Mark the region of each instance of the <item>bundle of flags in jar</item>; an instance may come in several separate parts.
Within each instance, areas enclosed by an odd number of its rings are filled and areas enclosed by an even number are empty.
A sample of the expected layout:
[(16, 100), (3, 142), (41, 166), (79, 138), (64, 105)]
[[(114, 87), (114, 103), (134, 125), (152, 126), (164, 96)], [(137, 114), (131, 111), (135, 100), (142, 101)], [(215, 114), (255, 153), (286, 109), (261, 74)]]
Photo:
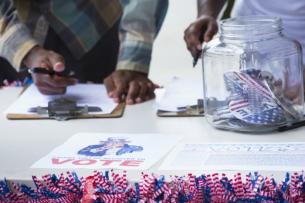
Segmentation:
[(230, 94), (223, 106), (217, 107), (217, 108), (213, 116), (213, 121), (219, 125), (226, 125), (232, 128), (243, 128), (250, 131), (264, 126), (265, 128), (279, 126), (283, 125), (295, 120), (300, 120), (300, 113), (294, 109), (293, 105), (283, 94), (282, 85), (276, 86), (279, 82), (275, 80), (271, 73), (254, 69), (247, 70), (238, 72), (234, 71), (224, 73), (224, 82), (227, 90)]

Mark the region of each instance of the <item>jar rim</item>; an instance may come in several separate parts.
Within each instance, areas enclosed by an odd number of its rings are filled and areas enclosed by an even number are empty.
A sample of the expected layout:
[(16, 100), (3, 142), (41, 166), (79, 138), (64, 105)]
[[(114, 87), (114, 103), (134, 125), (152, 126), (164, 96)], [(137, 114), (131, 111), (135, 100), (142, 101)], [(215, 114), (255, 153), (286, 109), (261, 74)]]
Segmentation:
[(265, 39), (273, 38), (280, 35), (282, 31), (282, 22), (281, 18), (277, 17), (263, 16), (239, 16), (241, 17), (232, 18), (221, 21), (220, 25), (220, 38), (226, 40), (248, 40), (253, 41)]
[(282, 23), (282, 22), (281, 18), (277, 17), (263, 16), (239, 16), (241, 17), (236, 17), (223, 20), (222, 20), (220, 24), (223, 31), (228, 30), (234, 30), (238, 31), (239, 30), (264, 29), (269, 27), (270, 28), (276, 28), (281, 29)]

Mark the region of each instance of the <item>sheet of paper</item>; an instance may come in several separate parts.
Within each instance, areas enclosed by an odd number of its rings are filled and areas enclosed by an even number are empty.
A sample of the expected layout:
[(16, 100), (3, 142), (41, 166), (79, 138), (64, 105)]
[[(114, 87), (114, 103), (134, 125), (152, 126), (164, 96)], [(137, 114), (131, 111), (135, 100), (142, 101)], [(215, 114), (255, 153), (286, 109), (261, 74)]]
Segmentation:
[(62, 145), (56, 148), (51, 152), (40, 160), (33, 164), (32, 168), (54, 168), (58, 169), (63, 168), (67, 168), (71, 169), (76, 168), (99, 169), (113, 169), (144, 170), (149, 168), (163, 157), (182, 137), (163, 134), (118, 134), (96, 133), (80, 133), (73, 136)]
[(165, 90), (159, 90), (158, 89), (156, 103), (157, 101), (157, 109), (167, 111), (174, 111), (178, 112), (179, 111), (178, 107), (184, 107), (193, 105), (197, 105), (197, 100), (199, 99), (203, 99), (203, 84), (202, 80), (198, 79), (183, 79), (175, 77), (172, 80), (166, 87), (165, 85)]
[(16, 101), (15, 103), (6, 110), (6, 114), (10, 113), (17, 114), (31, 114), (28, 109), (35, 107), (48, 107), (48, 102), (58, 98), (65, 98), (70, 99), (76, 101), (79, 106), (84, 106), (84, 105), (100, 107), (102, 110), (102, 112), (92, 112), (89, 114), (109, 114), (114, 110), (117, 105), (112, 99), (108, 97), (106, 89), (104, 85), (96, 84), (79, 84), (72, 86), (68, 86), (66, 94), (62, 95), (50, 96), (43, 95), (40, 93), (35, 85), (31, 85)]
[(240, 143), (232, 144), (202, 144), (190, 143), (188, 144), (180, 144), (173, 150), (160, 167), (160, 170), (239, 170), (256, 171), (260, 170), (293, 171), (300, 171), (305, 169), (305, 143), (285, 143), (251, 144)]

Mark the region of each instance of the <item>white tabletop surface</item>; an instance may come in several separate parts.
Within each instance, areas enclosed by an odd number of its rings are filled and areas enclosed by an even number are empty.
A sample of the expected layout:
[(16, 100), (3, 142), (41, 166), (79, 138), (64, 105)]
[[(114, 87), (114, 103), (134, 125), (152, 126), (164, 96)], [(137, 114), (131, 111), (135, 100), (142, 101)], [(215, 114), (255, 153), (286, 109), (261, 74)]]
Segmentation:
[[(156, 116), (156, 111), (154, 108), (154, 101), (150, 101), (139, 105), (127, 106), (123, 118), (115, 119), (72, 120), (64, 122), (59, 122), (52, 120), (13, 121), (7, 120), (4, 114), (0, 114), (0, 179), (7, 178), (10, 180), (30, 180), (32, 175), (43, 175), (50, 172), (55, 173), (60, 172), (55, 170), (37, 169), (30, 169), (30, 166), (39, 159), (61, 144), (76, 133), (83, 132), (124, 133), (162, 133), (181, 134), (185, 135), (184, 141), (204, 142), (207, 143), (215, 142), (219, 143), (240, 142), (266, 143), (271, 142), (301, 142), (305, 141), (304, 127), (283, 133), (262, 134), (258, 135), (252, 134), (244, 134), (217, 130), (208, 125), (204, 118), (161, 118)], [(191, 69), (192, 59), (186, 49), (183, 40), (183, 32), (185, 28), (191, 21), (195, 19), (196, 11), (196, 0), (190, 0), (188, 5), (184, 0), (172, 0), (167, 18), (163, 28), (155, 44), (151, 69), (150, 76), (156, 83), (165, 84), (174, 76), (187, 77), (201, 77), (201, 68)], [(17, 88), (5, 88), (0, 90), (0, 112), (2, 112), (17, 98), (21, 89)], [(150, 170), (161, 174), (182, 175), (189, 171), (169, 171), (165, 172), (157, 170), (162, 160)], [(138, 179), (140, 172), (129, 172), (128, 176), (132, 179)], [(277, 174), (282, 179), (285, 173), (273, 171), (274, 172), (266, 172), (263, 174)], [(76, 170), (81, 174), (91, 174), (92, 171), (86, 170)], [(203, 171), (194, 171), (200, 175)], [(177, 15), (183, 12), (186, 15)]]
[[(156, 116), (156, 112), (154, 108), (154, 100), (140, 105), (128, 106), (123, 117), (118, 119), (101, 119), (73, 120), (62, 122), (51, 120), (39, 120), (17, 121), (7, 120), (4, 114), (1, 114), (0, 121), (0, 179), (5, 177), (10, 180), (26, 180), (30, 179), (32, 175), (41, 175), (49, 173), (58, 173), (62, 171), (43, 169), (30, 169), (30, 166), (36, 161), (64, 142), (70, 137), (79, 132), (129, 133), (168, 133), (178, 135), (185, 135), (183, 142), (188, 141), (208, 143), (253, 142), (253, 143), (284, 142), (300, 142), (305, 140), (304, 127), (283, 133), (259, 134), (244, 134), (217, 130), (210, 126), (208, 124), (204, 118), (161, 118)], [(2, 111), (17, 98), (20, 88), (5, 88), (0, 90), (0, 111)], [(171, 171), (163, 172), (158, 170), (161, 161), (150, 170), (159, 174), (182, 175), (189, 171)], [(134, 171), (129, 173), (129, 177), (133, 179), (138, 179), (139, 171)], [(82, 175), (90, 174), (93, 170), (75, 170)], [(205, 172), (203, 171), (192, 171), (197, 174)], [(284, 177), (284, 173), (276, 173), (281, 176)], [(275, 173), (275, 170), (270, 173)]]

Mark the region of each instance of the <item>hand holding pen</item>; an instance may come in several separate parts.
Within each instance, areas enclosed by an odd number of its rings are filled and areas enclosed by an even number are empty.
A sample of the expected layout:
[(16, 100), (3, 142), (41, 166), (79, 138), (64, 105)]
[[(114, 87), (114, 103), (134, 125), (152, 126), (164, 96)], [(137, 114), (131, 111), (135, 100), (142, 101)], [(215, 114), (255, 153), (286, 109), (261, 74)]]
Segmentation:
[(202, 55), (207, 45), (207, 43), (205, 42), (203, 42), (201, 50), (199, 50), (197, 54), (193, 59), (193, 66), (194, 68), (197, 64), (200, 57), (201, 58)]
[(193, 64), (193, 66), (196, 66), (197, 62), (201, 55), (202, 50), (205, 45), (204, 41), (205, 42), (209, 42), (217, 32), (218, 31), (218, 27), (216, 19), (210, 16), (203, 16), (199, 18), (194, 22), (185, 30), (184, 35), (184, 39), (186, 43), (188, 49), (191, 53), (194, 59)]
[(67, 86), (73, 85), (77, 83), (76, 79), (69, 77), (65, 77), (62, 73), (65, 69), (65, 63), (63, 57), (55, 52), (44, 49), (38, 46), (36, 46), (31, 50), (25, 58), (23, 62), (29, 68), (29, 70), (32, 75), (35, 84), (38, 88), (41, 93), (48, 95), (65, 94)]

